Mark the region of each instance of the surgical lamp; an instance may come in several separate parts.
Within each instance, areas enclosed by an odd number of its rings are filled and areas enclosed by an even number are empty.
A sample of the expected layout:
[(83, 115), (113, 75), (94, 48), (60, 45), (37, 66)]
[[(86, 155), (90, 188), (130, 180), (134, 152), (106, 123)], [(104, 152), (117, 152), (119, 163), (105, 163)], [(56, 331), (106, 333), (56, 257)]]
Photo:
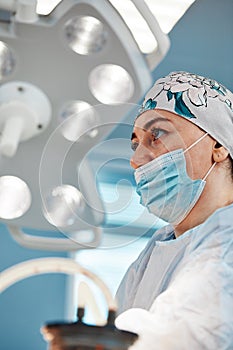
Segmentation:
[(138, 13), (146, 22), (157, 45), (153, 52), (143, 54), (136, 42), (129, 28), (111, 1), (73, 0), (63, 0), (47, 16), (36, 13), (37, 0), (0, 0), (0, 152), (1, 156), (0, 197), (0, 218), (9, 228), (13, 236), (20, 244), (32, 248), (54, 250), (69, 250), (81, 248), (79, 244), (62, 239), (33, 236), (24, 232), (24, 227), (47, 232), (59, 231), (67, 235), (72, 232), (91, 230), (97, 234), (88, 246), (93, 247), (99, 244), (100, 234), (99, 228), (104, 222), (104, 206), (96, 188), (95, 175), (86, 156), (91, 149), (108, 135), (139, 100), (152, 83), (151, 72), (165, 55), (169, 47), (169, 39), (161, 30), (157, 21), (143, 0), (131, 0)]

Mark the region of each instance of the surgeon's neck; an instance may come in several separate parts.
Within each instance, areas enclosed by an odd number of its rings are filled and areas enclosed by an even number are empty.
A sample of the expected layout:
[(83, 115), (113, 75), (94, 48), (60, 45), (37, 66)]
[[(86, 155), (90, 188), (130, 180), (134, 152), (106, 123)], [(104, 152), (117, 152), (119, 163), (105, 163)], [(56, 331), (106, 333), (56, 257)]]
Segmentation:
[[(176, 238), (180, 236), (184, 233), (193, 228), (205, 222), (216, 210), (229, 205), (233, 203), (233, 188), (232, 184), (225, 188), (221, 188), (221, 190), (217, 192), (213, 190), (214, 191), (208, 191), (204, 192), (199, 200), (194, 207), (187, 216), (181, 223), (174, 227), (174, 231)], [(209, 187), (207, 186), (206, 190)]]
[(205, 222), (208, 218), (210, 216), (218, 209), (222, 207), (221, 204), (219, 207), (209, 208), (208, 212), (207, 213), (206, 209), (204, 213), (203, 211), (197, 214), (196, 206), (190, 214), (192, 214), (193, 215), (188, 215), (180, 224), (174, 227), (174, 233), (176, 238), (177, 238), (189, 230)]
[[(179, 225), (175, 226), (174, 227), (174, 233), (176, 238), (177, 238), (189, 230), (203, 223), (209, 217), (202, 217), (204, 218), (199, 217), (195, 217), (191, 216), (193, 217), (189, 218), (188, 217), (182, 221)], [(210, 214), (211, 215), (215, 210)]]

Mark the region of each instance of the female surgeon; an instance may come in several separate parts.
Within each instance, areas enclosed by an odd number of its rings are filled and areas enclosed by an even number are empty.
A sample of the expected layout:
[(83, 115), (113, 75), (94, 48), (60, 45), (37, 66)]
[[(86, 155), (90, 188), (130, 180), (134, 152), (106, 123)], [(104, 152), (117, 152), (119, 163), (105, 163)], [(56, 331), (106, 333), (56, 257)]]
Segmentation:
[(133, 153), (130, 163), (135, 170), (135, 178), (141, 203), (150, 212), (169, 223), (156, 232), (138, 258), (129, 268), (118, 290), (117, 297), (120, 313), (116, 320), (116, 327), (138, 333), (140, 337), (129, 350), (233, 350), (233, 124), (233, 94), (222, 85), (211, 79), (185, 72), (174, 72), (156, 82), (146, 96), (141, 110), (135, 121), (132, 136), (132, 145)]

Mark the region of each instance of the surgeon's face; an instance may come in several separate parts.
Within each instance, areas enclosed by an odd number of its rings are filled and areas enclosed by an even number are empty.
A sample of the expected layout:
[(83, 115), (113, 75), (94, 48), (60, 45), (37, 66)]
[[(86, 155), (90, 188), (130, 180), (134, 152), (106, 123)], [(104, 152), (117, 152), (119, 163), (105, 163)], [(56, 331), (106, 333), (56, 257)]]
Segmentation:
[[(130, 162), (132, 167), (136, 169), (141, 166), (160, 156), (165, 153), (178, 149), (186, 149), (202, 136), (206, 133), (195, 125), (186, 119), (168, 111), (156, 109), (157, 110), (147, 110), (138, 117), (135, 122), (131, 139), (133, 154)], [(187, 171), (190, 177), (194, 179), (199, 178), (203, 178), (211, 166), (212, 164), (212, 151), (216, 142), (208, 135), (185, 154), (187, 166)]]

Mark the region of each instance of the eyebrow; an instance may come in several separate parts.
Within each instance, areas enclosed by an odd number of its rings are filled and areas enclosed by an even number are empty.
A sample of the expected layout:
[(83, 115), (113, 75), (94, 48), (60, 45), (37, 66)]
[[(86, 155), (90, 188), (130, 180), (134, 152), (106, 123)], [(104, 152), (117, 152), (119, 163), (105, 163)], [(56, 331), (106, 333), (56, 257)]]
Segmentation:
[[(170, 123), (171, 122), (167, 119), (162, 117), (157, 117), (159, 118), (154, 118), (145, 123), (143, 127), (141, 128), (145, 131), (147, 131), (154, 123), (159, 122), (166, 122)], [(133, 132), (131, 136), (131, 140), (134, 140), (132, 139), (137, 138), (137, 136), (135, 132)]]

